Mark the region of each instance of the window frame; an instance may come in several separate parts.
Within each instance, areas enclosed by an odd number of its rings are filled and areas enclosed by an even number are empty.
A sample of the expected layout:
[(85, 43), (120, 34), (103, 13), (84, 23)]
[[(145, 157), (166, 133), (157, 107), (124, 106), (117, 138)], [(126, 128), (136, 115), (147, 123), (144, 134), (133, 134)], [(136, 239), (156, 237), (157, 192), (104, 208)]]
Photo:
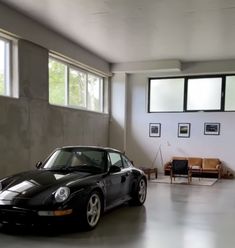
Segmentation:
[[(234, 110), (225, 110), (226, 89), (226, 77), (233, 76), (235, 77), (235, 76), (234, 72), (230, 74), (210, 74), (202, 75), (182, 76), (162, 77), (153, 77), (149, 78), (148, 83), (148, 101), (147, 112), (150, 113), (179, 113), (190, 112), (188, 113), (195, 112), (235, 112), (235, 108)], [(150, 111), (150, 97), (151, 91), (150, 93), (151, 87), (151, 80), (162, 79), (177, 79), (180, 78), (184, 79), (184, 94), (183, 111)], [(209, 109), (211, 110), (206, 109), (190, 110), (187, 109), (188, 91), (188, 83), (189, 79), (204, 79), (206, 78), (221, 78), (221, 90), (220, 101), (221, 99), (220, 105), (220, 109)]]
[(172, 110), (166, 111), (150, 111), (150, 97), (151, 93), (150, 90), (151, 84), (151, 80), (162, 79), (183, 79), (185, 78), (181, 76), (177, 76), (175, 77), (159, 77), (149, 78), (148, 87), (148, 113), (180, 113), (184, 112), (185, 104), (185, 81), (184, 84), (183, 99), (184, 99), (183, 102), (183, 111), (170, 111)]
[[(121, 157), (122, 157), (122, 161), (123, 167), (124, 169), (133, 167), (132, 163), (130, 161), (126, 156), (122, 154)], [(125, 166), (125, 161), (127, 164), (127, 166)]]
[[(223, 112), (224, 110), (225, 92), (225, 81), (226, 75), (219, 75), (213, 74), (215, 75), (204, 75), (188, 76), (184, 77), (185, 79), (185, 97), (184, 108), (184, 112), (219, 112)], [(189, 79), (206, 79), (208, 78), (221, 78), (221, 86), (220, 103), (220, 109), (203, 109), (189, 110), (187, 109), (188, 93), (188, 83)]]
[[(120, 169), (124, 169), (123, 161), (122, 154), (118, 153), (119, 152), (109, 151), (108, 154), (110, 162), (110, 166), (113, 166), (114, 165), (120, 168)], [(121, 162), (120, 166), (115, 164), (112, 164), (111, 154), (118, 154), (120, 156), (120, 160), (118, 161), (122, 161)]]
[[(97, 113), (105, 113), (104, 110), (104, 84), (105, 80), (104, 76), (102, 76), (84, 69), (62, 58), (58, 58), (58, 56), (53, 56), (51, 53), (49, 56), (49, 61), (53, 60), (66, 66), (65, 85), (65, 98), (64, 103), (63, 105), (50, 102), (50, 91), (48, 95), (48, 100), (51, 105), (52, 105), (71, 108), (81, 110), (89, 111)], [(70, 90), (69, 92), (70, 80), (70, 71), (71, 69), (85, 74), (86, 76), (86, 83), (85, 81), (86, 86), (85, 105), (85, 107), (77, 105), (71, 104), (69, 102), (70, 94), (69, 96)], [(90, 75), (94, 76), (98, 78), (99, 78), (100, 87), (99, 88), (99, 97), (100, 95), (99, 104), (99, 111), (88, 108), (88, 76)], [(48, 69), (48, 83), (49, 81), (50, 73), (50, 69)], [(49, 84), (48, 86), (48, 92), (49, 90)]]
[(230, 77), (231, 76), (235, 77), (235, 74), (226, 74), (225, 77), (225, 81), (224, 96), (224, 100), (223, 104), (224, 112), (235, 112), (235, 108), (234, 110), (225, 110), (226, 96), (226, 77)]

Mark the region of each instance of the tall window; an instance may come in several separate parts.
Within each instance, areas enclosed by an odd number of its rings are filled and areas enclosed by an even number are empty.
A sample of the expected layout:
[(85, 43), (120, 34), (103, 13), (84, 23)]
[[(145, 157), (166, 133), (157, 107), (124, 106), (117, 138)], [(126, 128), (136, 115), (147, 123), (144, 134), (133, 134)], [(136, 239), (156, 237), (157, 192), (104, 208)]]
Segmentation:
[(103, 112), (103, 78), (97, 75), (96, 75), (65, 62), (53, 58), (49, 58), (49, 102), (52, 104), (68, 106), (80, 108), (99, 112)]
[(10, 41), (7, 40), (0, 37), (0, 95), (3, 95), (10, 96)]
[(50, 103), (54, 104), (63, 105), (65, 104), (66, 95), (65, 94), (65, 87), (67, 83), (67, 75), (66, 77), (67, 70), (67, 66), (64, 64), (58, 61), (50, 59), (49, 62), (49, 99)]
[(6, 35), (2, 33), (0, 33), (0, 96), (18, 97), (18, 54), (17, 39), (14, 38), (8, 35)]
[(88, 108), (97, 111), (99, 111), (100, 107), (100, 99), (104, 98), (103, 97), (103, 79), (94, 75), (90, 74), (88, 74), (88, 91), (87, 100)]
[(225, 99), (225, 110), (228, 111), (234, 111), (235, 109), (235, 96), (234, 98), (235, 94), (235, 76), (227, 76), (226, 78), (226, 82)]

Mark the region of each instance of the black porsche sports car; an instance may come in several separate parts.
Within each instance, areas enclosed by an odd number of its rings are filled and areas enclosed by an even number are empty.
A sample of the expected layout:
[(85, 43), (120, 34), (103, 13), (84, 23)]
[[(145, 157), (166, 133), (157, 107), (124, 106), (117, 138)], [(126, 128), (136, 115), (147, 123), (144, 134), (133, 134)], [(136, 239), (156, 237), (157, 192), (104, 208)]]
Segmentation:
[(124, 154), (117, 150), (109, 148), (91, 147), (85, 147), (77, 146), (75, 147), (65, 147), (57, 149), (43, 162), (37, 163), (37, 169), (17, 174), (0, 180), (0, 222), (3, 224), (25, 224), (52, 223), (64, 221), (77, 221), (82, 226), (88, 229), (94, 228), (98, 223), (102, 212), (130, 200), (134, 205), (141, 205), (145, 202), (147, 190), (147, 182), (145, 174), (140, 170), (134, 167), (130, 161)]

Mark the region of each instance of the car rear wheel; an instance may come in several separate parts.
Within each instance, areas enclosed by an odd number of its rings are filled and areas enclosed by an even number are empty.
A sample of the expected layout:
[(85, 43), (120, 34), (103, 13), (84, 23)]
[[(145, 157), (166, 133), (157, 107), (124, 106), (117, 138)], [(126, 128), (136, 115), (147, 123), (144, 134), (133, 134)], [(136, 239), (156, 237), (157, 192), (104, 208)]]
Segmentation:
[(138, 183), (137, 187), (134, 193), (133, 200), (133, 204), (138, 206), (143, 205), (146, 199), (147, 191), (147, 184), (145, 180), (143, 179), (145, 178), (141, 178)]
[(101, 216), (102, 208), (101, 198), (100, 194), (96, 191), (93, 191), (88, 198), (86, 203), (85, 208), (83, 219), (84, 228), (89, 230), (95, 228), (99, 221)]

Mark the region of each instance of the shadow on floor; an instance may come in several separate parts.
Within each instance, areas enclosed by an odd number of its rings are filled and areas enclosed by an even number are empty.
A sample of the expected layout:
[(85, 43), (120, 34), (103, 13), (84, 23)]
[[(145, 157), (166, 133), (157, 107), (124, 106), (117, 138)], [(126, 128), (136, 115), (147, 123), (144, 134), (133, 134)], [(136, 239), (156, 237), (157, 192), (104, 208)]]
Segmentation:
[(97, 227), (93, 230), (89, 231), (85, 231), (78, 223), (68, 224), (62, 223), (55, 225), (26, 226), (20, 225), (0, 225), (0, 231), (2, 234), (9, 235), (24, 237), (25, 236), (47, 237), (70, 236), (75, 234), (80, 234), (84, 237), (89, 238), (89, 236), (97, 235), (103, 237), (107, 237), (112, 236), (118, 233), (124, 236), (126, 232), (130, 227), (133, 233), (134, 229), (136, 232), (141, 231), (146, 220), (146, 211), (144, 206), (136, 207), (125, 204), (123, 205), (108, 211), (102, 215), (99, 223)]

